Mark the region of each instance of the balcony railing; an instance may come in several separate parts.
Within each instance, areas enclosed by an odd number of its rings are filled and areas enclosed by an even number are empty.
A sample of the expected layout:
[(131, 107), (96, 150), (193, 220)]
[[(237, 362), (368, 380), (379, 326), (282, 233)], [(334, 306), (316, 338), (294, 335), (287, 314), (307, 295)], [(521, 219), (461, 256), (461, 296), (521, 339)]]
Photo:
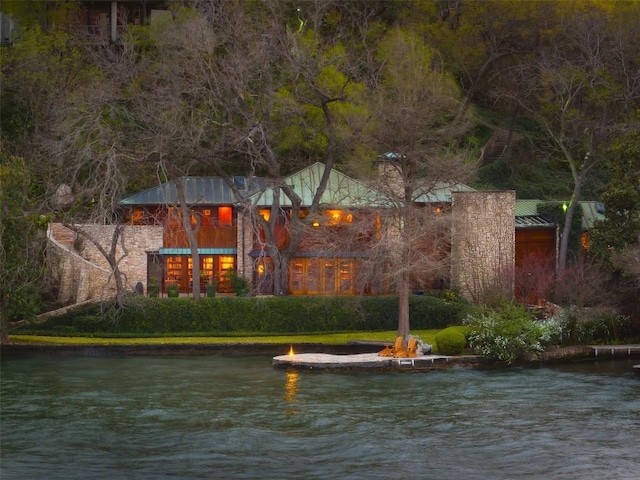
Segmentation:
[[(196, 235), (199, 248), (237, 248), (237, 228), (233, 226), (203, 227), (199, 229)], [(180, 227), (169, 227), (164, 231), (163, 242), (164, 248), (189, 248), (189, 243), (184, 229)]]

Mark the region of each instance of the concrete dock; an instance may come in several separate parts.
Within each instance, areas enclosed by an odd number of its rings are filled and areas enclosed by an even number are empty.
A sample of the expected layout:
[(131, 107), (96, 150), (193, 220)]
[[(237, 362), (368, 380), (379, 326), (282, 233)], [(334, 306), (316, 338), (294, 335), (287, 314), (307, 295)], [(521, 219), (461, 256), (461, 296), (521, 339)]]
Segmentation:
[(481, 357), (469, 356), (452, 357), (437, 355), (422, 355), (411, 358), (400, 358), (380, 356), (376, 353), (368, 353), (348, 355), (337, 355), (322, 353), (301, 353), (276, 356), (272, 362), (273, 366), (278, 367), (308, 369), (336, 369), (399, 370), (433, 370), (447, 368), (457, 364), (476, 364), (482, 362)]

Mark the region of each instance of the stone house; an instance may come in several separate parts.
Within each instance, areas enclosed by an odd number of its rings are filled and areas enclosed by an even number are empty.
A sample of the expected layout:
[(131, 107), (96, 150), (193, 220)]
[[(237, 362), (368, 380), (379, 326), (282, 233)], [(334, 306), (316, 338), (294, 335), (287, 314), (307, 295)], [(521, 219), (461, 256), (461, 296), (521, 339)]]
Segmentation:
[[(423, 202), (447, 206), (452, 210), (450, 286), (473, 300), (489, 289), (495, 289), (513, 295), (516, 266), (530, 252), (542, 252), (555, 259), (557, 232), (556, 225), (548, 219), (521, 208), (514, 192), (479, 192), (463, 185), (454, 184), (436, 189), (423, 198)], [(227, 273), (233, 272), (249, 281), (256, 294), (273, 294), (269, 276), (272, 267), (264, 243), (264, 236), (251, 214), (269, 215), (274, 193), (264, 179), (233, 178), (234, 189), (219, 177), (186, 177), (184, 181), (187, 202), (191, 211), (191, 224), (197, 233), (202, 293), (212, 283), (219, 293), (232, 292)], [(367, 254), (367, 242), (371, 242), (382, 227), (379, 213), (385, 206), (380, 194), (363, 183), (334, 169), (330, 172), (328, 184), (321, 200), (321, 216), (314, 220), (289, 265), (289, 292), (294, 295), (334, 295), (382, 294), (388, 292), (389, 285), (366, 285), (358, 280), (359, 263)], [(145, 292), (156, 286), (163, 295), (169, 284), (176, 284), (182, 293), (190, 292), (192, 279), (190, 248), (180, 219), (175, 185), (169, 182), (123, 199), (121, 203), (127, 219), (123, 227), (117, 255), (127, 288), (133, 291), (139, 282)], [(114, 292), (111, 271), (103, 256), (91, 242), (60, 224), (52, 224), (49, 230), (51, 242), (61, 261), (61, 300), (109, 297)], [(285, 178), (302, 200), (301, 214), (308, 210), (324, 168), (322, 164), (316, 163)], [(348, 227), (364, 219), (367, 228), (358, 241), (348, 246), (337, 241), (333, 249), (331, 239), (344, 237)], [(81, 228), (93, 238), (106, 246), (110, 244), (114, 226), (85, 225)], [(287, 242), (287, 216), (291, 206), (287, 197), (281, 193), (279, 208), (283, 215), (279, 241)], [(243, 209), (241, 200), (249, 200), (254, 207), (250, 211)]]

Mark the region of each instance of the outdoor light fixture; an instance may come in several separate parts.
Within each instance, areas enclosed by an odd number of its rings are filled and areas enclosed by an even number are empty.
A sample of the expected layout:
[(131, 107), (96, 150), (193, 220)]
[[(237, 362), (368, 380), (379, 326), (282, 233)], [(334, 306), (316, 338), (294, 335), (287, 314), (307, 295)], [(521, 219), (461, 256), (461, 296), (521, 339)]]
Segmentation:
[(290, 348), (288, 354), (289, 357), (293, 357), (294, 355), (294, 351), (292, 345), (290, 345)]
[(562, 209), (563, 207), (563, 212), (566, 213), (568, 207), (566, 202), (563, 202)]

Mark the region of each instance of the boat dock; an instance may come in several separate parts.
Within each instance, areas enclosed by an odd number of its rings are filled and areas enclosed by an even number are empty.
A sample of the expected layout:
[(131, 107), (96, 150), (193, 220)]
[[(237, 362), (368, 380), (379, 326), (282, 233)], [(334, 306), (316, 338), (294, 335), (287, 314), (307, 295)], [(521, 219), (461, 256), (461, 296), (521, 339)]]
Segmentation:
[(599, 345), (589, 346), (592, 350), (595, 357), (625, 357), (640, 356), (640, 345), (636, 344), (631, 345)]

